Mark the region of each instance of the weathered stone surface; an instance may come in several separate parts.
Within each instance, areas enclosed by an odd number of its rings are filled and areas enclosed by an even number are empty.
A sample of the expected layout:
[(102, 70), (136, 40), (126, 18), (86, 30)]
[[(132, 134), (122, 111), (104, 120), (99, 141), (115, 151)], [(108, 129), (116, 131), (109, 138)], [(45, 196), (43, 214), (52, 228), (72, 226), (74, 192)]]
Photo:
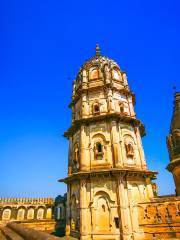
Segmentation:
[[(33, 229), (27, 228), (26, 229), (23, 225), (11, 222), (7, 224), (8, 228), (9, 228), (19, 235), (23, 238), (27, 240), (57, 240), (60, 238), (51, 235), (47, 233), (38, 231)], [(21, 239), (16, 239), (19, 240)], [(16, 240), (15, 238), (14, 240)]]

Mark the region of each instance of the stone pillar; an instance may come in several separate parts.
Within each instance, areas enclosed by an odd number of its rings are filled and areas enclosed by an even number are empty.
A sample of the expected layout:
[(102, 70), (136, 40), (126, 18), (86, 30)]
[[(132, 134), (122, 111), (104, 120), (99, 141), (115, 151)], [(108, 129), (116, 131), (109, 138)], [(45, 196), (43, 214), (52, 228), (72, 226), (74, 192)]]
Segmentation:
[(150, 178), (146, 178), (146, 187), (147, 185), (146, 189), (147, 187), (148, 198), (151, 199), (155, 196), (154, 195), (151, 182)]
[(70, 137), (69, 140), (69, 144), (68, 159), (68, 175), (71, 175), (72, 173), (72, 169), (71, 162), (73, 153), (72, 150), (72, 137)]
[(109, 68), (106, 64), (104, 68), (105, 78), (106, 84), (110, 83), (111, 76), (109, 70)]
[[(66, 215), (66, 226), (65, 233), (67, 238), (67, 240), (70, 234), (70, 222), (71, 214), (70, 207), (71, 191), (71, 187), (70, 182), (67, 186), (67, 200)], [(62, 214), (61, 211), (60, 214)]]
[(89, 113), (89, 106), (87, 102), (87, 97), (86, 93), (82, 93), (82, 118), (84, 118), (88, 117)]
[(111, 139), (112, 147), (113, 167), (117, 167), (118, 166), (120, 161), (119, 162), (120, 156), (120, 149), (118, 145), (119, 145), (119, 138), (118, 134), (117, 125), (116, 121), (112, 121), (111, 124)]
[(141, 164), (142, 169), (147, 169), (146, 160), (145, 162), (145, 157), (142, 145), (141, 138), (139, 130), (138, 126), (137, 128), (136, 126), (135, 131), (137, 141), (137, 145), (139, 153)]
[(82, 81), (82, 89), (87, 89), (88, 85), (87, 87), (88, 83), (88, 82), (86, 70), (83, 70), (83, 74), (82, 72), (83, 76)]
[(90, 161), (89, 150), (87, 146), (86, 128), (86, 127), (82, 125), (81, 128), (81, 133), (80, 148), (80, 171), (88, 171), (90, 167)]
[(119, 198), (120, 204), (119, 202), (121, 215), (120, 218), (122, 225), (122, 234), (123, 240), (129, 240), (132, 235), (132, 228), (131, 215), (129, 206), (129, 202), (128, 197), (127, 188), (125, 188), (126, 183), (125, 182), (123, 179), (123, 177), (119, 177), (117, 183), (118, 181), (118, 190)]
[(135, 117), (135, 114), (133, 105), (132, 96), (129, 96), (128, 98), (128, 102), (130, 114), (132, 117)]
[(109, 88), (107, 92), (108, 100), (108, 112), (113, 113), (115, 109), (114, 103), (112, 95), (112, 90), (110, 89)]
[(80, 180), (80, 240), (87, 240), (88, 238), (87, 225), (89, 224), (87, 218), (87, 201), (86, 197), (87, 191), (87, 187), (86, 180), (84, 179), (82, 180)]

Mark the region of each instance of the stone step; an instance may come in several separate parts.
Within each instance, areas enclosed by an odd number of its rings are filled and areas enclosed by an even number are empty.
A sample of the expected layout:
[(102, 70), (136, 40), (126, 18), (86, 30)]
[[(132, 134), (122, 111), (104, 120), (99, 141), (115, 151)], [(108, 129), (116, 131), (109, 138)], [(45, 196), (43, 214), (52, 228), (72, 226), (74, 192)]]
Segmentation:
[[(0, 230), (2, 234), (3, 237), (2, 240), (24, 240), (24, 238), (23, 238), (16, 233), (12, 230), (9, 228), (5, 226), (6, 227), (1, 227)], [(1, 238), (1, 234), (0, 236)]]

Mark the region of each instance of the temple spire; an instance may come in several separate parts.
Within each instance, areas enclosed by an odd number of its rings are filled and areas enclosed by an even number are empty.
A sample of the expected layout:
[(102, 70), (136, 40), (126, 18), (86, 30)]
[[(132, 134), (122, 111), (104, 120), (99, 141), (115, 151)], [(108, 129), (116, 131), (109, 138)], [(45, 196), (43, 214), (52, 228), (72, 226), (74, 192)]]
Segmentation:
[(96, 52), (96, 56), (100, 56), (100, 49), (99, 44), (96, 44), (96, 50), (95, 48)]

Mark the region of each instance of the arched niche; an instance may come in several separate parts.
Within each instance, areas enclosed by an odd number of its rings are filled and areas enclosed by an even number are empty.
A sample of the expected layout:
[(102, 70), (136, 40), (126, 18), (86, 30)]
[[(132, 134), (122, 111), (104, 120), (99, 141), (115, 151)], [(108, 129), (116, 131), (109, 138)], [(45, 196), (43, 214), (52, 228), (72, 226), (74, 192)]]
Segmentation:
[(130, 164), (134, 164), (135, 162), (135, 142), (133, 137), (131, 137), (133, 136), (129, 134), (125, 134), (124, 136), (123, 134), (124, 144), (125, 152), (127, 160), (127, 163)]
[(97, 67), (93, 67), (95, 68), (91, 68), (89, 71), (89, 79), (91, 80), (99, 78), (99, 72)]
[(34, 208), (30, 207), (27, 212), (27, 219), (30, 219), (28, 220), (33, 219), (34, 219)]
[(100, 231), (110, 231), (112, 224), (112, 220), (111, 207), (114, 203), (115, 202), (111, 200), (109, 194), (104, 191), (100, 191), (95, 194), (93, 203), (92, 208), (93, 206), (93, 220), (95, 228), (95, 230)]
[(19, 221), (24, 220), (25, 216), (25, 209), (21, 207), (18, 209), (17, 218), (17, 220), (21, 220)]
[(97, 134), (95, 134), (92, 138), (93, 147), (94, 155), (94, 160), (101, 160), (105, 157), (106, 143), (106, 139), (104, 135), (99, 133)]
[(76, 229), (78, 225), (78, 214), (77, 209), (78, 201), (74, 193), (71, 198), (71, 228), (72, 230), (76, 230)]
[(3, 211), (2, 216), (2, 220), (10, 220), (11, 216), (11, 208), (5, 208)]
[(41, 207), (39, 209), (38, 207), (37, 214), (37, 219), (44, 219), (44, 209), (45, 208)]

